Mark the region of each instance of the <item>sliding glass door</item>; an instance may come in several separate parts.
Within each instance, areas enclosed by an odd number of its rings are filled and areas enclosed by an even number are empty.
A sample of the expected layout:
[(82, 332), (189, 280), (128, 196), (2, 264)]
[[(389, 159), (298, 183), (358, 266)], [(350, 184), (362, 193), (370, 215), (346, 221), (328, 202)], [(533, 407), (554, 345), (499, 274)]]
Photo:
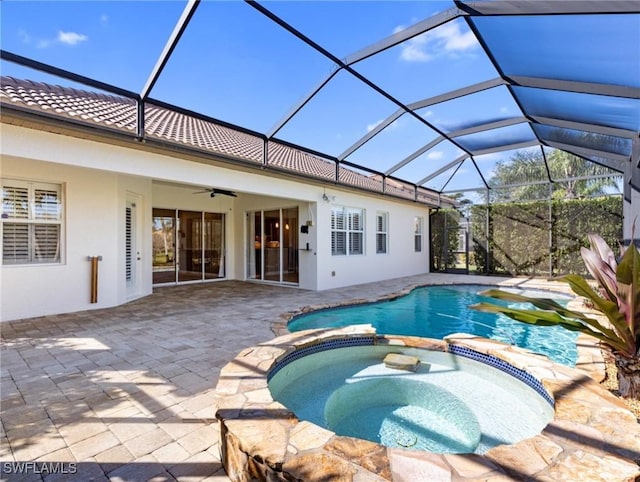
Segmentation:
[(266, 280), (280, 282), (281, 264), (281, 227), (280, 210), (263, 211), (264, 221), (264, 241), (262, 244), (264, 264), (263, 279)]
[(224, 260), (225, 218), (223, 213), (214, 213), (161, 209), (153, 208), (153, 284), (192, 282), (221, 278), (225, 277), (225, 265)]
[(246, 217), (247, 221), (246, 230), (247, 234), (246, 247), (246, 278), (252, 279), (286, 283), (298, 283), (299, 279), (298, 272), (298, 208), (291, 208), (249, 212)]
[(176, 210), (159, 209), (153, 208), (152, 238), (153, 254), (153, 284), (176, 282), (176, 246), (175, 242), (176, 220)]
[(282, 209), (282, 221), (281, 226), (283, 226), (282, 237), (282, 282), (299, 283), (298, 258), (299, 254), (298, 233), (298, 208)]
[(224, 220), (224, 214), (220, 213), (204, 213), (203, 252), (204, 265), (203, 270), (205, 279), (213, 279), (225, 277), (224, 239), (225, 239)]
[(181, 282), (198, 280), (202, 279), (203, 262), (202, 247), (202, 212), (178, 211), (178, 268), (177, 273), (178, 277), (177, 281)]

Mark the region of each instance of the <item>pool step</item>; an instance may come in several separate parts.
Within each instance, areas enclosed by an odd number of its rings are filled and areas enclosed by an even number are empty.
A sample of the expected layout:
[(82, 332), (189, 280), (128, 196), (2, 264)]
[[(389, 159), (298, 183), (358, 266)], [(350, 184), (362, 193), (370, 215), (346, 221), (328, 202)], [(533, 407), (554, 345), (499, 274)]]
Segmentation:
[(384, 361), (385, 366), (389, 368), (412, 371), (416, 371), (417, 367), (420, 363), (420, 359), (414, 356), (406, 355), (395, 353), (390, 353), (385, 356)]

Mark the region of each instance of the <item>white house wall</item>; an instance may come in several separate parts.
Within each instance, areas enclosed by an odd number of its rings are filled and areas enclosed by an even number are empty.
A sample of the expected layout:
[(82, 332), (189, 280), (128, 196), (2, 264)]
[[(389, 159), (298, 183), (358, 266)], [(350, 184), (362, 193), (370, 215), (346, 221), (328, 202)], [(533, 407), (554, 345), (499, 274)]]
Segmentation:
[[(429, 272), (428, 209), (423, 206), (401, 203), (382, 198), (370, 197), (352, 193), (336, 191), (328, 192), (329, 202), (320, 201), (317, 205), (317, 242), (318, 290), (341, 287), (362, 283), (394, 278)], [(331, 256), (331, 228), (330, 223), (332, 206), (341, 206), (365, 210), (365, 255)], [(376, 254), (376, 215), (378, 211), (388, 213), (388, 252), (384, 254)], [(416, 216), (423, 218), (422, 252), (414, 252), (414, 220)]]
[[(308, 235), (298, 231), (301, 249), (309, 243), (310, 250), (300, 253), (300, 288), (320, 290), (428, 272), (428, 212), (425, 206), (331, 188), (325, 191), (335, 198), (329, 203), (322, 201), (323, 187), (295, 179), (271, 177), (269, 171), (252, 173), (100, 142), (3, 124), (2, 133), (0, 176), (63, 183), (65, 191), (65, 224), (66, 246), (64, 262), (60, 265), (42, 266), (3, 266), (0, 281), (1, 299), (0, 321), (119, 305), (131, 298), (125, 284), (124, 212), (127, 196), (134, 195), (139, 199), (138, 214), (142, 223), (140, 248), (141, 282), (136, 297), (151, 294), (152, 284), (151, 228), (153, 207), (224, 212), (227, 216), (227, 278), (244, 280), (245, 215), (247, 211), (298, 206), (300, 224), (311, 224)], [(366, 250), (364, 256), (331, 256), (331, 204), (364, 209), (366, 214)], [(378, 210), (389, 213), (389, 253), (375, 254), (375, 215)], [(97, 304), (89, 304), (90, 263), (86, 260), (88, 255), (102, 255), (104, 260), (99, 264), (99, 295)], [(423, 251), (415, 254), (413, 247), (413, 216), (421, 216), (424, 222)], [(197, 186), (229, 189), (238, 192), (238, 198), (192, 194)]]
[[(2, 155), (0, 172), (3, 177), (63, 184), (64, 199), (63, 258), (60, 264), (43, 265), (3, 266), (2, 272), (0, 321), (112, 306), (125, 302), (124, 283), (117, 283), (119, 279), (124, 280), (124, 234), (114, 227), (123, 225), (119, 218), (124, 212), (124, 193), (130, 188), (144, 192), (145, 187), (136, 180), (129, 182), (118, 174), (60, 165)], [(87, 256), (103, 256), (98, 268), (98, 303), (90, 304), (91, 269)]]

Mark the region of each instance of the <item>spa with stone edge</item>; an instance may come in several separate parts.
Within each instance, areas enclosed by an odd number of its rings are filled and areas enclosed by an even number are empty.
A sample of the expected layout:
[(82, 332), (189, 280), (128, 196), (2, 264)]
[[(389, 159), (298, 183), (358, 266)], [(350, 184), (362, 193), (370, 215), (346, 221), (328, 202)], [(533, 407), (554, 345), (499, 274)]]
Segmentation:
[(501, 342), (463, 334), (451, 335), (442, 340), (403, 336), (377, 335), (371, 327), (363, 325), (331, 330), (310, 330), (286, 335), (244, 350), (222, 370), (217, 388), (222, 460), (231, 481), (269, 480), (296, 481), (360, 481), (521, 480), (531, 477), (538, 481), (586, 480), (633, 481), (640, 475), (640, 426), (633, 415), (619, 401), (581, 371), (551, 362), (548, 358)]

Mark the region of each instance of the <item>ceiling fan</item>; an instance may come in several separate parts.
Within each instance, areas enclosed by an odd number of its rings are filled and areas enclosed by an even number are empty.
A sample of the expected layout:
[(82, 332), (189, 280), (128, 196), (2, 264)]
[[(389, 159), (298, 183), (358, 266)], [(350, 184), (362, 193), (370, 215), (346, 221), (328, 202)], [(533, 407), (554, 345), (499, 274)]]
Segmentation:
[(233, 197), (237, 197), (237, 194), (233, 191), (215, 188), (205, 188), (205, 189), (193, 193), (193, 194), (210, 193), (210, 197), (212, 198), (216, 196), (216, 194), (219, 194)]

